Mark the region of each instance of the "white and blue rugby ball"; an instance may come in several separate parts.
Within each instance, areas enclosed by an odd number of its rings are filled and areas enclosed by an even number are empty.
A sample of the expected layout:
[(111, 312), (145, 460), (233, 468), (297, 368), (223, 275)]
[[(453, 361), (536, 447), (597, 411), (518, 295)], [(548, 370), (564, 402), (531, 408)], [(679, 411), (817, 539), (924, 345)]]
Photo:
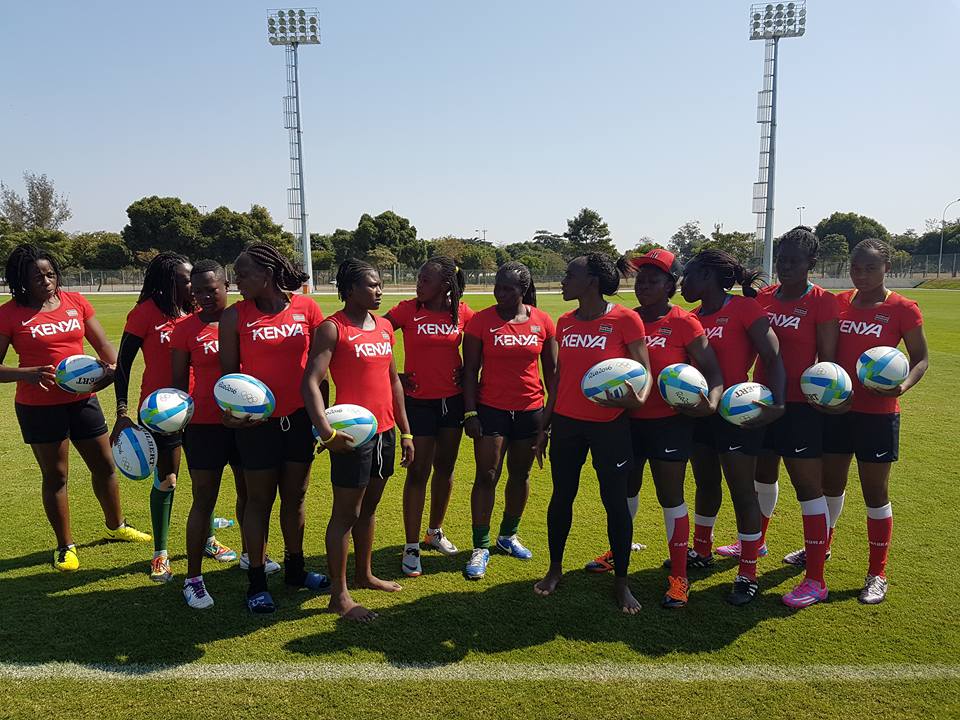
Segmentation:
[(737, 383), (729, 388), (722, 394), (719, 410), (720, 415), (730, 423), (739, 426), (748, 421), (757, 418), (762, 411), (754, 403), (773, 405), (772, 392), (764, 385), (752, 382)]
[(699, 404), (708, 391), (707, 381), (697, 368), (686, 363), (676, 363), (664, 367), (658, 377), (658, 389), (665, 402), (672, 407), (693, 407)]
[(89, 392), (90, 387), (101, 380), (106, 371), (96, 358), (88, 355), (79, 354), (66, 357), (57, 364), (55, 372), (57, 385), (64, 391), (72, 393), (82, 393)]
[(157, 460), (157, 445), (150, 433), (137, 425), (123, 429), (120, 433), (112, 447), (112, 455), (117, 468), (124, 477), (134, 480), (142, 480), (151, 476), (156, 468)]
[(584, 375), (581, 381), (581, 389), (584, 396), (588, 399), (595, 402), (607, 399), (608, 395), (614, 399), (623, 397), (626, 393), (625, 385), (629, 383), (637, 392), (642, 392), (647, 382), (647, 372), (642, 364), (632, 359), (626, 358), (612, 358), (600, 362), (591, 367)]
[(188, 424), (194, 413), (194, 401), (190, 395), (176, 388), (161, 388), (148, 395), (144, 400), (140, 408), (139, 417), (142, 424), (151, 431), (162, 434), (174, 434), (180, 431)]
[(809, 403), (816, 406), (831, 407), (844, 403), (853, 393), (852, 381), (847, 373), (839, 364), (825, 361), (814, 364), (803, 372), (800, 379), (801, 391)]
[(879, 346), (866, 350), (857, 361), (856, 370), (859, 381), (866, 387), (883, 390), (895, 388), (903, 382), (909, 373), (910, 368), (908, 358), (897, 348), (886, 346)]
[[(338, 404), (325, 409), (325, 415), (332, 428), (339, 434), (347, 435), (349, 444), (353, 447), (359, 447), (373, 439), (378, 433), (378, 425), (376, 417), (364, 407), (352, 404)], [(319, 435), (315, 427), (314, 434), (319, 440)]]
[(264, 419), (269, 418), (275, 410), (276, 404), (275, 398), (272, 392), (264, 383), (250, 375), (239, 373), (233, 373), (220, 377), (214, 387), (214, 397), (217, 404), (221, 409), (241, 418)]

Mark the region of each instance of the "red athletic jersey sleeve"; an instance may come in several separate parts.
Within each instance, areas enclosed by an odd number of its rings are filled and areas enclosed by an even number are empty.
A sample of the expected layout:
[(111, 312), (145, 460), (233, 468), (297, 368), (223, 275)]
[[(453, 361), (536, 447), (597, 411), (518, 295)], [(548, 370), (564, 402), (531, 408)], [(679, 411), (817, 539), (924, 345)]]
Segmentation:
[(907, 332), (924, 324), (918, 303), (891, 291), (884, 302), (870, 308), (855, 308), (852, 303), (857, 291), (852, 290), (838, 295), (840, 330), (838, 349), (838, 362), (850, 375), (854, 390), (852, 411), (875, 414), (886, 414), (900, 412), (900, 406), (897, 398), (883, 397), (867, 389), (859, 382), (856, 371), (856, 364), (859, 357), (865, 350), (879, 346), (897, 347)]
[[(19, 305), (13, 299), (0, 306), (0, 335), (6, 336), (19, 358), (18, 367), (31, 367), (47, 365), (56, 366), (63, 358), (77, 354), (84, 354), (85, 321), (95, 315), (94, 309), (84, 297), (78, 293), (60, 291), (60, 307), (53, 310), (43, 311)], [(55, 386), (45, 391), (37, 385), (18, 381), (14, 401), (26, 405), (55, 405), (73, 402), (90, 397), (90, 393), (78, 394), (69, 393)]]
[(630, 413), (632, 418), (647, 419), (667, 417), (678, 413), (664, 401), (657, 386), (657, 380), (661, 371), (669, 365), (689, 362), (687, 347), (696, 337), (704, 335), (704, 330), (696, 316), (675, 304), (663, 317), (656, 321), (645, 323), (645, 340), (650, 360), (651, 370), (651, 380), (654, 384), (643, 407)]
[(129, 313), (123, 331), (141, 338), (144, 364), (138, 408), (146, 396), (158, 389), (172, 386), (172, 348), (171, 344), (172, 334), (176, 325), (188, 319), (189, 315), (174, 319), (165, 316), (152, 299), (137, 304)]
[(694, 311), (704, 330), (709, 342), (717, 357), (723, 377), (725, 388), (748, 380), (748, 374), (756, 359), (757, 352), (748, 334), (749, 329), (758, 319), (765, 318), (766, 314), (756, 299), (733, 295), (729, 295), (721, 309), (710, 315), (702, 315), (700, 306)]
[(273, 315), (262, 313), (253, 302), (242, 300), (236, 304), (241, 371), (258, 379), (270, 388), (276, 400), (275, 417), (287, 416), (304, 406), (300, 386), (305, 368), (313, 330), (323, 321), (323, 315), (315, 301), (309, 296), (294, 293), (285, 309)]
[(624, 410), (603, 407), (586, 398), (581, 391), (581, 380), (590, 367), (605, 359), (630, 357), (627, 346), (631, 343), (644, 340), (645, 334), (644, 324), (637, 313), (620, 305), (614, 305), (606, 314), (592, 321), (581, 321), (576, 318), (576, 311), (571, 311), (561, 316), (556, 325), (556, 335), (559, 346), (559, 379), (555, 413), (575, 419), (598, 422), (606, 422), (617, 418)]
[(409, 299), (399, 303), (389, 311), (389, 315), (403, 335), (404, 361), (404, 371), (417, 384), (417, 390), (407, 393), (417, 399), (436, 399), (450, 397), (461, 393), (461, 388), (455, 381), (456, 371), (462, 367), (460, 345), (464, 328), (475, 313), (462, 301), (458, 308), (458, 323), (454, 325), (450, 311), (434, 312), (418, 306), (416, 299)]
[[(783, 300), (778, 296), (779, 284), (762, 289), (757, 300), (766, 313), (770, 323), (780, 342), (782, 359), (786, 373), (787, 389), (786, 402), (806, 402), (800, 387), (801, 374), (809, 367), (817, 362), (817, 326), (838, 318), (838, 305), (836, 296), (817, 285), (812, 285), (802, 297), (791, 300)], [(767, 384), (767, 372), (762, 363), (757, 363), (754, 374), (754, 381)]]
[(171, 348), (189, 353), (190, 381), (190, 393), (194, 401), (194, 414), (191, 420), (191, 424), (219, 424), (222, 413), (214, 398), (213, 389), (221, 374), (219, 359), (219, 323), (204, 323), (196, 313), (175, 326), (171, 340)]
[(538, 364), (545, 341), (555, 336), (555, 328), (552, 320), (547, 314), (535, 307), (529, 307), (529, 318), (521, 323), (506, 322), (497, 314), (496, 305), (475, 313), (464, 331), (481, 342), (482, 350), (482, 368), (478, 392), (478, 402), (489, 407), (510, 411), (524, 411), (542, 408), (544, 400), (544, 392)]
[(335, 403), (340, 404), (354, 404), (366, 408), (377, 418), (379, 432), (384, 432), (393, 428), (395, 424), (391, 379), (389, 370), (393, 355), (395, 336), (391, 323), (383, 317), (375, 316), (375, 326), (370, 330), (364, 330), (353, 325), (343, 312), (339, 311), (327, 320), (337, 326), (338, 338), (329, 366), (329, 371), (335, 387)]

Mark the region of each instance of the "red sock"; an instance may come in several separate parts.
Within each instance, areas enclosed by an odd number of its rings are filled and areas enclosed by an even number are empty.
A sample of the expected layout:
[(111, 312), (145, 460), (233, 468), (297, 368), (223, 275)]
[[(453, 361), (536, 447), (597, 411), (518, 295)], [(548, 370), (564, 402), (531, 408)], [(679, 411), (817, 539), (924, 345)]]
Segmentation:
[(739, 537), (741, 548), (740, 560), (738, 574), (756, 581), (756, 570), (759, 548), (761, 544), (762, 533), (746, 534), (740, 532)]
[(885, 576), (885, 569), (887, 562), (892, 532), (893, 521), (891, 503), (879, 508), (867, 508), (867, 528), (869, 544), (869, 567), (868, 574), (876, 576)]
[(826, 549), (829, 553), (831, 546), (835, 528), (831, 527), (828, 531), (827, 545)]
[(716, 516), (708, 517), (695, 514), (694, 545), (695, 552), (702, 557), (710, 555), (712, 551), (713, 532)]
[(828, 533), (828, 511), (825, 499), (821, 496), (815, 499), (801, 502), (804, 540), (806, 556), (806, 578), (825, 585), (824, 576), (824, 567)]
[(664, 518), (668, 534), (668, 547), (671, 564), (670, 574), (675, 577), (687, 578), (687, 556), (690, 530), (688, 513), (686, 503), (674, 508), (663, 508)]
[(761, 514), (761, 529), (759, 546), (761, 546), (765, 543), (765, 539), (770, 520), (770, 517)]

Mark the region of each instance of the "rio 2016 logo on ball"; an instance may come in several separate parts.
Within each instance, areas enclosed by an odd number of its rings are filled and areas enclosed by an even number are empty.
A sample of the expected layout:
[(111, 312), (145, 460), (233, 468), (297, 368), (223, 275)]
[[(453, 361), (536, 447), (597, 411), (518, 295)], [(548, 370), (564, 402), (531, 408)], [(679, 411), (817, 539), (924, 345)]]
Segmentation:
[(707, 381), (697, 368), (685, 363), (676, 363), (664, 367), (658, 377), (658, 389), (665, 402), (672, 407), (693, 407), (700, 403), (708, 389)]
[(218, 406), (224, 411), (228, 411), (233, 415), (240, 418), (265, 419), (271, 416), (276, 406), (275, 398), (271, 390), (261, 381), (249, 375), (241, 373), (233, 373), (220, 377), (214, 387), (214, 398)]
[[(377, 435), (378, 424), (375, 416), (368, 410), (361, 406), (350, 404), (338, 404), (325, 409), (325, 415), (332, 428), (339, 434), (347, 435), (349, 444), (353, 447), (358, 447), (373, 439)], [(314, 434), (319, 440), (319, 434), (314, 427)]]
[(771, 391), (765, 386), (758, 383), (746, 382), (736, 384), (728, 388), (722, 395), (719, 410), (721, 416), (730, 423), (739, 426), (748, 421), (757, 418), (762, 411), (755, 403), (769, 405), (773, 404), (773, 397)]
[(79, 354), (70, 356), (61, 360), (55, 368), (56, 383), (64, 392), (79, 393), (89, 392), (90, 387), (101, 380), (105, 373), (104, 368), (96, 358), (88, 355)]
[(818, 362), (804, 371), (800, 379), (801, 391), (810, 404), (827, 407), (839, 405), (845, 402), (852, 394), (852, 382), (849, 376), (841, 366), (832, 362)]
[(162, 388), (147, 396), (141, 406), (139, 415), (142, 424), (151, 431), (163, 434), (174, 434), (183, 429), (189, 422), (193, 415), (194, 409), (194, 402), (190, 395), (176, 388)]
[(123, 476), (133, 480), (142, 480), (151, 476), (154, 471), (157, 461), (157, 447), (154, 439), (149, 432), (138, 426), (126, 427), (121, 431), (112, 447), (112, 455), (117, 468)]
[(614, 358), (599, 362), (590, 368), (584, 375), (581, 382), (581, 389), (584, 396), (595, 402), (606, 399), (610, 397), (615, 399), (625, 396), (625, 386), (628, 382), (638, 393), (643, 390), (647, 381), (647, 372), (642, 364), (629, 358)]
[(879, 346), (867, 350), (859, 357), (856, 367), (858, 379), (865, 387), (882, 390), (895, 388), (905, 380), (910, 370), (909, 362), (904, 354), (896, 348), (885, 346)]

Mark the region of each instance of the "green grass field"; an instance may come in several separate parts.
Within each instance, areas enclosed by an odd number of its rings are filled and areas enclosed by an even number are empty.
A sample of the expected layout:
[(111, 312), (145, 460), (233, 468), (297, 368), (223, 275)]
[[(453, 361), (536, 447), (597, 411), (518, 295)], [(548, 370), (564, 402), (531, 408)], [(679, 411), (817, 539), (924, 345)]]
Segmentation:
[[(557, 595), (539, 599), (531, 588), (547, 566), (545, 514), (550, 492), (549, 471), (535, 471), (521, 536), (535, 554), (529, 563), (494, 555), (485, 580), (470, 584), (460, 575), (468, 553), (450, 559), (424, 552), (424, 577), (409, 581), (400, 577), (402, 475), (394, 476), (381, 505), (374, 563), (379, 575), (400, 579), (404, 591), (391, 595), (358, 590), (356, 598), (382, 612), (376, 624), (355, 627), (324, 612), (326, 598), (286, 590), (278, 580), (271, 583), (281, 610), (271, 617), (250, 617), (242, 604), (246, 576), (236, 567), (205, 566), (205, 578), (217, 605), (209, 612), (192, 611), (182, 601), (184, 522), (190, 501), (190, 478), (182, 468), (170, 539), (175, 581), (159, 587), (146, 578), (151, 547), (103, 542), (102, 518), (80, 460), (74, 455), (71, 508), (82, 568), (76, 575), (59, 575), (48, 566), (54, 540), (40, 506), (38, 471), (12, 414), (13, 385), (0, 386), (0, 406), (10, 410), (0, 427), (0, 508), (0, 717), (36, 717), (56, 708), (61, 717), (297, 716), (470, 717), (474, 716), (625, 717), (651, 716), (727, 718), (864, 715), (878, 717), (960, 717), (960, 637), (949, 563), (960, 495), (955, 418), (948, 380), (960, 367), (960, 297), (950, 291), (906, 292), (922, 304), (931, 351), (931, 371), (905, 399), (901, 452), (892, 483), (895, 529), (889, 569), (891, 587), (887, 602), (867, 608), (856, 601), (866, 568), (865, 514), (853, 477), (827, 570), (830, 601), (800, 612), (789, 611), (779, 600), (799, 576), (779, 558), (801, 542), (800, 512), (786, 476), (768, 540), (771, 554), (760, 563), (762, 597), (742, 610), (724, 603), (736, 566), (727, 560), (705, 574), (694, 574), (689, 608), (671, 613), (658, 607), (666, 579), (660, 564), (666, 553), (662, 518), (649, 481), (642, 492), (634, 539), (650, 547), (632, 556), (631, 582), (645, 609), (635, 618), (620, 615), (609, 598), (613, 578), (588, 576), (579, 568), (606, 546), (604, 516), (592, 470), (585, 467), (566, 559), (569, 570)], [(306, 540), (308, 565), (324, 568), (323, 532), (331, 502), (327, 458), (316, 461), (308, 501)], [(462, 549), (470, 545), (469, 494), (473, 471), (472, 447), (463, 443), (446, 531)], [(149, 530), (148, 484), (121, 480), (125, 511), (132, 524)], [(133, 296), (91, 296), (108, 334), (116, 340)], [(735, 536), (732, 507), (725, 501), (716, 529), (720, 544)], [(233, 482), (225, 477), (217, 514), (233, 517)], [(555, 316), (570, 308), (556, 295), (544, 295), (540, 305)], [(221, 531), (223, 542), (239, 546), (239, 530)], [(100, 399), (109, 418), (114, 410), (110, 389)], [(470, 305), (484, 308), (492, 298), (470, 295)], [(281, 556), (279, 527), (273, 526), (274, 556)], [(335, 298), (318, 299), (325, 313), (336, 308)]]

